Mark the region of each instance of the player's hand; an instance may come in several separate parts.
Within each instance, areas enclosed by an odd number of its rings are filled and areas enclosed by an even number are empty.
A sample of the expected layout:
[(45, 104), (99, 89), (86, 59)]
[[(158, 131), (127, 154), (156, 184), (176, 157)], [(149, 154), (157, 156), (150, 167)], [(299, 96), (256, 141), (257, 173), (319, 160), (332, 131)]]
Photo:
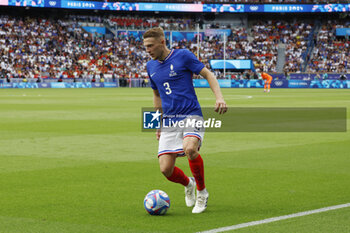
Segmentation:
[(158, 129), (156, 131), (156, 139), (159, 140), (160, 139), (161, 131), (162, 130)]
[(216, 100), (215, 108), (215, 112), (218, 112), (219, 114), (223, 114), (227, 111), (227, 107), (226, 102), (222, 99), (218, 99), (220, 100)]

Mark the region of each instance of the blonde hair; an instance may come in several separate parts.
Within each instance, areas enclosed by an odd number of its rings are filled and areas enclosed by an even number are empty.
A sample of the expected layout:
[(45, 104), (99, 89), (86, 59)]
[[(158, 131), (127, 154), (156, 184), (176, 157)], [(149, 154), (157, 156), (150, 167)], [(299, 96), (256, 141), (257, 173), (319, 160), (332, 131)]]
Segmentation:
[(152, 28), (146, 31), (143, 36), (143, 39), (149, 38), (153, 37), (151, 38), (165, 38), (165, 36), (163, 28), (159, 27), (154, 27), (156, 28)]

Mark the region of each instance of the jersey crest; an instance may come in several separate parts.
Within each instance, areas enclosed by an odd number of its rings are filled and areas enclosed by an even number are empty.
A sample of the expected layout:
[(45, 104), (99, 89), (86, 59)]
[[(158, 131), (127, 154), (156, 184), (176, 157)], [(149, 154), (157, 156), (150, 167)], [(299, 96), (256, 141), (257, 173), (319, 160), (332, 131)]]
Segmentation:
[(178, 75), (177, 74), (174, 70), (174, 66), (172, 63), (170, 66), (170, 70), (169, 77), (173, 77)]

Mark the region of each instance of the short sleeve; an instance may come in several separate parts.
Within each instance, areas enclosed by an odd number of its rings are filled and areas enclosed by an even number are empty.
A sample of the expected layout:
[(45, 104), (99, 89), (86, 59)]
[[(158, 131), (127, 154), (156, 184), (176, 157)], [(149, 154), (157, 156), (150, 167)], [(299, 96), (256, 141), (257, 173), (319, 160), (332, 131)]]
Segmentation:
[(150, 77), (150, 85), (152, 89), (157, 90), (158, 88), (157, 89), (156, 85), (152, 79)]
[(152, 80), (149, 70), (148, 66), (149, 67), (147, 63), (146, 67), (147, 73), (150, 81), (150, 85), (152, 89), (157, 90), (158, 88), (157, 89), (155, 82)]
[(203, 63), (199, 61), (197, 57), (191, 52), (189, 50), (185, 49), (184, 51), (183, 49), (183, 57), (185, 65), (189, 70), (198, 75), (204, 67), (205, 67)]

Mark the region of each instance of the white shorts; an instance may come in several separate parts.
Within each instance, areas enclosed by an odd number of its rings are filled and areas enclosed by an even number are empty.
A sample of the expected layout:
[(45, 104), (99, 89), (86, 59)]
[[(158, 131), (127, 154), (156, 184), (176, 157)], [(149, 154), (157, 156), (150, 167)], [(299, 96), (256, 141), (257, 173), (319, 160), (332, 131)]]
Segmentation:
[[(185, 128), (181, 129), (177, 128), (169, 128), (163, 131), (162, 131), (160, 136), (159, 143), (158, 153), (158, 157), (165, 154), (175, 154), (178, 156), (184, 156), (185, 154), (183, 148), (183, 139), (187, 137), (195, 137), (199, 139), (200, 143), (199, 147), (201, 146), (203, 141), (204, 135), (204, 130), (199, 130), (195, 128)], [(197, 116), (193, 117), (202, 119), (204, 118)]]

